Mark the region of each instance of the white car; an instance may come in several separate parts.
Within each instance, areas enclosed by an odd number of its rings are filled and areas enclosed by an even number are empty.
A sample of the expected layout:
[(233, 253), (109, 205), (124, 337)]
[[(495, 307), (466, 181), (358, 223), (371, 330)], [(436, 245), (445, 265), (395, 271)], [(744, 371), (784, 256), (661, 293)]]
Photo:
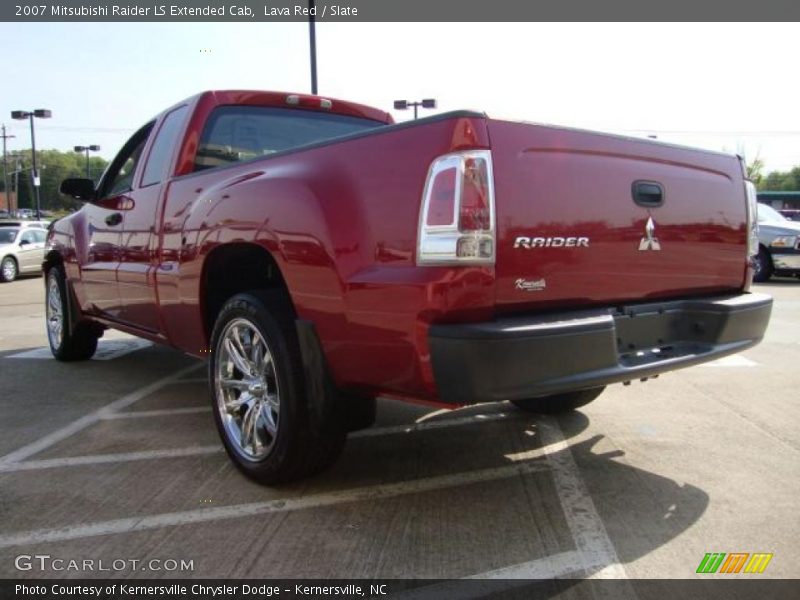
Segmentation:
[(48, 231), (42, 227), (28, 226), (23, 227), (4, 224), (0, 226), (0, 282), (11, 282), (21, 274), (27, 274), (40, 273), (45, 251), (45, 244)]

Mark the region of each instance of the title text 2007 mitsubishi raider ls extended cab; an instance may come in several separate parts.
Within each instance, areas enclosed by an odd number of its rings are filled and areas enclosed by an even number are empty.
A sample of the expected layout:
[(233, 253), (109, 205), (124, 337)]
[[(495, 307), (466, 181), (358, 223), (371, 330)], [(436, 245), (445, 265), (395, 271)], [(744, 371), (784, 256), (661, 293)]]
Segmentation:
[(333, 463), (349, 431), (372, 424), (376, 395), (455, 405), (507, 400), (528, 411), (567, 411), (593, 400), (607, 384), (648, 377), (743, 350), (761, 340), (770, 316), (771, 298), (750, 292), (751, 257), (757, 250), (755, 196), (738, 157), (643, 140), (495, 119), (476, 112), (452, 112), (398, 125), (383, 111), (348, 102), (305, 95), (254, 91), (204, 92), (171, 107), (138, 130), (115, 158), (96, 187), (89, 180), (65, 180), (61, 192), (86, 201), (84, 208), (53, 226), (45, 259), (47, 322), (51, 350), (60, 361), (90, 358), (105, 327), (119, 329), (209, 359), (209, 384), (216, 423), (227, 452), (243, 473), (270, 484), (304, 476)]

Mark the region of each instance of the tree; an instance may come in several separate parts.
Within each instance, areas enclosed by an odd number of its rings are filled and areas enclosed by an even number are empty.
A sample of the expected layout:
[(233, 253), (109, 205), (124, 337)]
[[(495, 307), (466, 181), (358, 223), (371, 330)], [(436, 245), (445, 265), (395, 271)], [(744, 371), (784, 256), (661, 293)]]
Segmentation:
[(758, 186), (762, 180), (764, 163), (762, 159), (757, 156), (752, 162), (746, 165), (747, 177)]
[(758, 189), (762, 191), (796, 191), (800, 190), (800, 165), (788, 171), (774, 171), (763, 177), (757, 183)]
[[(71, 177), (86, 177), (86, 160), (84, 154), (73, 152), (64, 152), (52, 150), (37, 151), (37, 165), (40, 175), (40, 187), (41, 209), (46, 210), (53, 210), (77, 208), (81, 204), (77, 200), (61, 195), (59, 189), (62, 180)], [(18, 173), (18, 208), (35, 208), (35, 198), (31, 178), (31, 150), (22, 150), (9, 157), (9, 185), (13, 187), (15, 178), (14, 173), (18, 164), (21, 169)], [(90, 157), (89, 166), (90, 179), (98, 180), (108, 162), (99, 156)]]

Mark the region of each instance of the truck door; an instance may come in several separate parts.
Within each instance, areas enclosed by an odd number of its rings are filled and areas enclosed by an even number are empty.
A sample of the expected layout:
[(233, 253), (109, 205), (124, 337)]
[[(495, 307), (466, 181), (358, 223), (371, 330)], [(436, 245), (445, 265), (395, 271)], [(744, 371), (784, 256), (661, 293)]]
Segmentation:
[(122, 306), (117, 279), (117, 271), (120, 260), (121, 235), (126, 214), (134, 207), (133, 182), (147, 138), (153, 124), (150, 123), (135, 134), (125, 145), (104, 175), (99, 187), (96, 201), (86, 206), (87, 216), (87, 239), (88, 245), (85, 262), (82, 266), (82, 281), (87, 301), (95, 311), (109, 318), (119, 320)]
[(164, 116), (158, 124), (154, 139), (148, 151), (138, 188), (131, 192), (133, 207), (125, 213), (122, 229), (122, 240), (119, 266), (117, 272), (121, 298), (120, 320), (152, 332), (160, 332), (160, 325), (156, 278), (158, 267), (161, 199), (168, 187), (166, 183), (169, 168), (178, 145), (178, 137), (182, 133), (187, 107), (182, 105)]
[(19, 249), (17, 253), (19, 261), (19, 271), (22, 273), (28, 273), (40, 270), (44, 255), (44, 237), (41, 231), (33, 229), (22, 230), (19, 240)]

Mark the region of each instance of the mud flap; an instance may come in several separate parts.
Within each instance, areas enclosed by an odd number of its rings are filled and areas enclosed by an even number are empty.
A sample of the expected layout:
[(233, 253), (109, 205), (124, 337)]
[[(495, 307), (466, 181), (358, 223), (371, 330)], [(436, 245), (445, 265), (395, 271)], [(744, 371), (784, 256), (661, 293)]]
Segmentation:
[(306, 389), (309, 405), (309, 416), (312, 424), (319, 432), (336, 428), (351, 432), (371, 426), (375, 422), (376, 402), (375, 397), (364, 397), (342, 393), (335, 386), (322, 350), (314, 324), (309, 321), (298, 319), (295, 322), (302, 358)]

